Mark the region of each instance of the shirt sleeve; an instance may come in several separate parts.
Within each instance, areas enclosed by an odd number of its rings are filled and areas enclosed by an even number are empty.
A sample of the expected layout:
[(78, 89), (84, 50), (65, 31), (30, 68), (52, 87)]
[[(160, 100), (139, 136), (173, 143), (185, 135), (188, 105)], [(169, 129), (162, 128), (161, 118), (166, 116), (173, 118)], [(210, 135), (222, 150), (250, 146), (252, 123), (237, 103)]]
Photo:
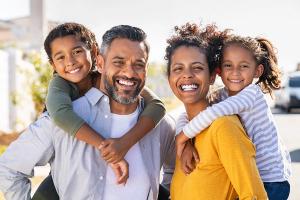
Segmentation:
[(258, 86), (254, 85), (255, 84), (251, 84), (245, 88), (237, 94), (233, 96), (228, 97), (228, 98), (218, 103), (214, 104), (203, 111), (193, 118), (189, 123), (184, 126), (183, 131), (186, 136), (190, 138), (195, 137), (199, 133), (200, 133), (212, 123), (216, 119), (222, 116), (229, 115), (238, 114), (244, 111), (252, 109), (254, 105), (257, 95), (258, 90), (259, 90)]
[(33, 176), (33, 170), (35, 166), (39, 166), (47, 164), (50, 159), (52, 158), (54, 150), (53, 149), (52, 136), (51, 131), (53, 130), (53, 126), (50, 121), (48, 117), (42, 117), (34, 123), (29, 126), (29, 128), (22, 133), (17, 140), (10, 144), (6, 151), (1, 155), (0, 160), (0, 188), (4, 195), (5, 199), (14, 200), (26, 199), (30, 199), (31, 185), (29, 178)]
[(166, 118), (168, 119), (167, 123), (163, 124), (160, 131), (161, 143), (160, 142), (161, 154), (161, 162), (163, 175), (161, 184), (169, 190), (170, 186), (175, 167), (175, 159), (176, 155), (175, 146), (175, 124), (174, 119), (167, 115)]
[(180, 114), (176, 122), (176, 135), (178, 135), (183, 129), (183, 127), (189, 123), (188, 117), (186, 112), (184, 112)]
[(220, 159), (230, 180), (240, 199), (250, 200), (253, 199), (267, 199), (263, 184), (260, 177), (257, 167), (255, 157), (255, 148), (253, 144), (247, 136), (240, 123), (239, 119), (231, 117), (230, 121), (224, 120), (216, 124), (213, 134), (214, 138), (214, 143)]
[(165, 107), (163, 103), (156, 94), (149, 89), (150, 88), (145, 87), (141, 94), (145, 101), (145, 108), (141, 114), (141, 116), (150, 117), (154, 122), (156, 126), (164, 116), (166, 112), (166, 111)]
[(74, 136), (82, 125), (86, 122), (76, 114), (73, 110), (72, 104), (72, 100), (73, 100), (79, 97), (79, 93), (77, 91), (76, 87), (72, 85), (67, 81), (58, 76), (54, 76), (49, 85), (48, 92), (46, 99), (46, 106), (51, 118), (55, 124), (66, 132)]

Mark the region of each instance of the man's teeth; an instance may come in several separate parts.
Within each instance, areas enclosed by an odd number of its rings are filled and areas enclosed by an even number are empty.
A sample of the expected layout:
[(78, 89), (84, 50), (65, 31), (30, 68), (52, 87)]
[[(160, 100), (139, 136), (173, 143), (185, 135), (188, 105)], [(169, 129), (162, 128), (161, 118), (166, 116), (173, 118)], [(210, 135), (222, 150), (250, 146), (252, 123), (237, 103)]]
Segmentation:
[(119, 83), (123, 85), (130, 86), (134, 85), (134, 82), (129, 81), (125, 80), (119, 80)]
[(192, 85), (182, 85), (181, 88), (183, 91), (189, 91), (194, 90), (198, 88), (198, 86), (194, 84), (190, 84)]
[(72, 74), (77, 72), (81, 69), (78, 68), (74, 69), (68, 72), (71, 74)]

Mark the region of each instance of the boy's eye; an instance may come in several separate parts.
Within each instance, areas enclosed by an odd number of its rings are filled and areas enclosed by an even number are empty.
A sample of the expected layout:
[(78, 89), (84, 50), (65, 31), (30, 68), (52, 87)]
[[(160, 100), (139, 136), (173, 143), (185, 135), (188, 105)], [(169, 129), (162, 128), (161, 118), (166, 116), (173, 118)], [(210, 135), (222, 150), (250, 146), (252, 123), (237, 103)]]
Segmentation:
[(58, 60), (59, 61), (64, 59), (64, 56), (59, 56), (55, 58), (57, 59), (55, 60)]

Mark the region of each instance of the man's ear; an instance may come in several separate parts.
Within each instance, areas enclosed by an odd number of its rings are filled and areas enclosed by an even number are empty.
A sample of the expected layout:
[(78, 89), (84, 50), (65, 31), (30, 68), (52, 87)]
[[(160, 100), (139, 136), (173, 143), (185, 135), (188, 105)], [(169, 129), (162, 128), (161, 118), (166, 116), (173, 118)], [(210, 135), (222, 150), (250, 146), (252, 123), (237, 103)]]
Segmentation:
[(96, 63), (97, 71), (102, 74), (102, 73), (104, 69), (104, 57), (100, 54), (99, 53), (96, 57)]
[(264, 69), (264, 66), (261, 64), (256, 67), (255, 78), (259, 78), (263, 73)]

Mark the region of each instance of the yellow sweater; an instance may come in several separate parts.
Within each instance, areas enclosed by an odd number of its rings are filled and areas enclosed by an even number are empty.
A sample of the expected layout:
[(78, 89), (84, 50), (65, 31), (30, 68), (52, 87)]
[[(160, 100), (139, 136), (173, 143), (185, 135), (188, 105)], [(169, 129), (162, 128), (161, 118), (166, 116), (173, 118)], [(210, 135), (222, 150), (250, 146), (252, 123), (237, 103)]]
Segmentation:
[(268, 198), (265, 191), (256, 166), (255, 157), (255, 147), (249, 139), (244, 130), (237, 116), (225, 116), (217, 119), (206, 129), (197, 136), (195, 141), (195, 145), (200, 157), (200, 161), (193, 172), (189, 175), (185, 176), (180, 167), (180, 161), (177, 160), (174, 174), (171, 186), (171, 200), (229, 200), (233, 199), (248, 200), (256, 199), (263, 200)]

